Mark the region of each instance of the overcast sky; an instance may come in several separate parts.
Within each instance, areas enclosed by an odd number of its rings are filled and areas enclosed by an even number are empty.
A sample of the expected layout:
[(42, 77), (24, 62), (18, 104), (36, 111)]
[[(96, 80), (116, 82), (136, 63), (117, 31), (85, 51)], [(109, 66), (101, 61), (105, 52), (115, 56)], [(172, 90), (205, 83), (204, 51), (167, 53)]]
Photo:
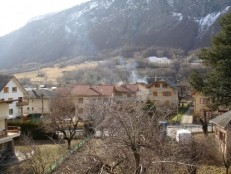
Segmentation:
[(2, 0), (0, 3), (0, 36), (2, 36), (21, 27), (27, 23), (31, 18), (41, 15), (53, 12), (62, 11), (60, 10), (66, 9), (84, 2), (88, 1), (90, 0)]

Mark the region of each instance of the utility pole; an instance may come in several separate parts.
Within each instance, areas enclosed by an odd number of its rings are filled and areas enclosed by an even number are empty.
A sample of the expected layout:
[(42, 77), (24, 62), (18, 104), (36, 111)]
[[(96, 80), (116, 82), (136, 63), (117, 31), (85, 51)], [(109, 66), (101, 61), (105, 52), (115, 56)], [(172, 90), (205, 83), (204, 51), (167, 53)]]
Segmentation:
[(176, 90), (177, 96), (176, 94), (177, 100), (177, 124), (179, 120), (178, 117), (179, 107), (178, 109), (179, 105), (179, 101), (178, 94), (179, 96), (178, 91), (179, 93), (178, 88), (178, 80), (177, 78), (176, 86)]
[(43, 94), (41, 95), (42, 101), (42, 116), (44, 112), (44, 104), (43, 97), (44, 95)]

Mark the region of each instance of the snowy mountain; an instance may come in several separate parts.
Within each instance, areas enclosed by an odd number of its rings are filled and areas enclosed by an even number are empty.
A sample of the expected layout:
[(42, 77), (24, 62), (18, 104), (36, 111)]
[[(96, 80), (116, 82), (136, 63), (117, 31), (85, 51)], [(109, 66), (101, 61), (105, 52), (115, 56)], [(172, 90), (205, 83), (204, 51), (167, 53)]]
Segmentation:
[(231, 0), (137, 0), (91, 0), (91, 1), (64, 11), (39, 18), (34, 19), (22, 28), (3, 37), (0, 37), (0, 60), (1, 62), (0, 67), (7, 67), (17, 64), (37, 62), (41, 63), (54, 61), (64, 57), (69, 58), (84, 55), (93, 55), (106, 50), (115, 50), (128, 45), (131, 47), (136, 46), (148, 47), (152, 46), (176, 48), (186, 51), (209, 45), (211, 37), (220, 29), (217, 23), (219, 18), (230, 10)]

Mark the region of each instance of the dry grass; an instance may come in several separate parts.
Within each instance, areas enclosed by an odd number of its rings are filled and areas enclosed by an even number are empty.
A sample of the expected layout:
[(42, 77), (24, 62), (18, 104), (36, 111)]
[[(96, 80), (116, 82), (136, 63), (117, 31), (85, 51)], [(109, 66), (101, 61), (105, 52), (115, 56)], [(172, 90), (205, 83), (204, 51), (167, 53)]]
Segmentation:
[[(207, 164), (203, 164), (199, 166), (198, 170), (198, 174), (225, 174), (225, 168), (221, 160), (222, 159), (214, 159), (214, 156), (212, 155), (216, 154), (216, 150), (218, 150), (213, 146), (216, 146), (212, 143), (214, 143), (214, 133), (209, 133), (206, 141), (210, 144), (208, 144), (211, 149), (207, 152), (211, 151), (210, 152), (212, 156), (210, 157), (212, 158), (207, 157)], [(197, 134), (193, 134), (193, 137), (198, 141), (205, 141), (205, 137), (203, 133), (199, 133)]]
[[(21, 174), (28, 174), (32, 172), (33, 174), (32, 170), (31, 165), (35, 166), (39, 166), (43, 165), (40, 163), (42, 162), (46, 169), (46, 170), (54, 163), (62, 157), (67, 151), (67, 145), (66, 143), (58, 144), (53, 143), (50, 141), (51, 142), (43, 141), (38, 141), (36, 146), (39, 148), (40, 155), (34, 155), (33, 157), (18, 164), (7, 167), (3, 173), (6, 174), (12, 174), (16, 173)], [(28, 153), (28, 150), (32, 148), (24, 145), (16, 145), (15, 147), (15, 151), (18, 152), (20, 152), (22, 154)], [(72, 143), (72, 147), (73, 147), (79, 143), (79, 140), (73, 140)]]
[(225, 174), (225, 168), (222, 166), (217, 166), (211, 165), (213, 166), (207, 165), (202, 165), (204, 166), (200, 166), (198, 170), (198, 174)]
[(46, 75), (43, 77), (38, 77), (38, 70), (25, 72), (16, 74), (13, 74), (19, 79), (24, 78), (28, 78), (32, 81), (30, 82), (39, 83), (40, 83), (45, 81), (55, 83), (57, 78), (62, 76), (63, 74), (63, 72), (73, 71), (81, 69), (92, 68), (96, 67), (99, 64), (96, 62), (88, 62), (77, 65), (74, 65), (68, 66), (61, 68), (58, 67), (58, 65), (56, 65), (53, 67), (44, 68), (39, 70), (39, 71), (44, 73)]

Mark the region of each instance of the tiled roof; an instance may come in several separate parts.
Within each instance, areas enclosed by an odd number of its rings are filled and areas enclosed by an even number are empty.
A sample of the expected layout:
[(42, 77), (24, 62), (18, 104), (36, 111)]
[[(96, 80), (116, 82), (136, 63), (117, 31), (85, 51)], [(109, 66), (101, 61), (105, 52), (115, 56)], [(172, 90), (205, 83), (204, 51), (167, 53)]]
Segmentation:
[(139, 89), (137, 84), (122, 84), (124, 85), (115, 86), (115, 90), (116, 92), (127, 93), (133, 93), (138, 91)]
[(4, 75), (0, 75), (0, 92), (4, 87), (13, 77), (14, 76)]
[(37, 98), (41, 98), (43, 97), (45, 99), (49, 99), (56, 98), (57, 96), (55, 92), (47, 90), (41, 89), (35, 89), (37, 90), (33, 90), (28, 92), (29, 94), (28, 98), (35, 98), (33, 99)]
[(70, 94), (77, 96), (111, 96), (113, 95), (114, 85), (75, 85), (71, 90)]
[(147, 86), (149, 87), (149, 88), (153, 86), (154, 84), (162, 82), (163, 84), (163, 82), (168, 84), (170, 87), (175, 88), (178, 86), (173, 82), (167, 79), (158, 79), (158, 80), (154, 82)]
[(214, 124), (219, 126), (223, 128), (226, 128), (229, 123), (231, 123), (231, 111), (229, 111), (225, 113), (219, 116), (218, 116), (215, 118), (209, 121), (211, 122), (215, 123)]

